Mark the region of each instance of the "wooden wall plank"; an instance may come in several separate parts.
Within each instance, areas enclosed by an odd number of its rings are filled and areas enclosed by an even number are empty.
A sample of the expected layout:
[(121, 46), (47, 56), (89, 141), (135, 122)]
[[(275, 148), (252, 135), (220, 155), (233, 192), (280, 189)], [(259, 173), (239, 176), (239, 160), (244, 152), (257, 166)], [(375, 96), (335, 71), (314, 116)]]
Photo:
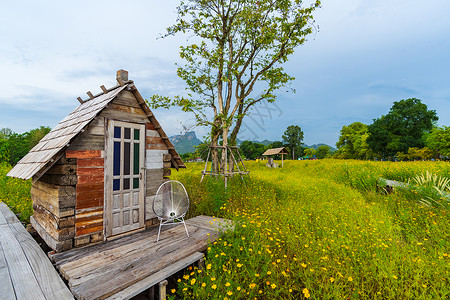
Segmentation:
[(76, 159), (85, 158), (101, 158), (103, 157), (102, 152), (101, 150), (88, 150), (82, 151), (84, 150), (68, 151), (70, 150), (66, 151), (66, 157), (69, 158), (78, 158)]

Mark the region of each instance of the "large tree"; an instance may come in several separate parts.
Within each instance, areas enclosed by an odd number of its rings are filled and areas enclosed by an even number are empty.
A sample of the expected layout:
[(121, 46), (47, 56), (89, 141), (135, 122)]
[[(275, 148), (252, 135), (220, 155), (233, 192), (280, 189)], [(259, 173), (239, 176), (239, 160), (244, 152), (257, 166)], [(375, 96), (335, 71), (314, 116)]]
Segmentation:
[(292, 125), (288, 126), (282, 137), (285, 142), (286, 145), (291, 149), (292, 153), (292, 159), (295, 159), (295, 149), (301, 147), (302, 141), (304, 137), (304, 134), (300, 126), (296, 125)]
[(432, 130), (434, 122), (438, 120), (435, 110), (428, 110), (427, 105), (423, 104), (420, 99), (413, 98), (402, 100), (394, 103), (388, 114), (374, 120), (373, 124), (369, 125), (368, 129), (369, 135), (367, 142), (374, 153), (383, 157), (394, 156), (399, 152), (407, 152), (410, 147), (424, 148), (425, 144), (423, 137), (424, 134)]
[(367, 159), (370, 154), (370, 150), (367, 143), (368, 133), (368, 126), (360, 122), (355, 122), (348, 125), (344, 125), (341, 130), (339, 139), (336, 145), (338, 149), (337, 157), (347, 159)]
[[(171, 98), (158, 95), (153, 96), (148, 102), (154, 108), (161, 107), (180, 106), (184, 111), (193, 112), (199, 125), (211, 126), (210, 138), (212, 146), (217, 146), (222, 136), (224, 146), (235, 144), (244, 116), (248, 114), (256, 103), (265, 100), (269, 102), (274, 101), (276, 97), (275, 92), (295, 79), (284, 71), (283, 66), (295, 49), (306, 41), (306, 36), (313, 32), (312, 12), (321, 4), (319, 0), (315, 1), (309, 6), (304, 6), (302, 0), (183, 0), (178, 8), (178, 18), (176, 24), (168, 28), (167, 36), (183, 33), (193, 37), (194, 43), (181, 47), (180, 56), (186, 63), (178, 66), (177, 75), (186, 82), (189, 93), (184, 96), (178, 96)], [(218, 150), (213, 148), (212, 155), (213, 168), (216, 173), (219, 167)], [(222, 151), (221, 166), (225, 166), (226, 151)]]
[(433, 129), (426, 139), (426, 143), (429, 148), (437, 152), (439, 156), (445, 156), (450, 157), (450, 127), (446, 126), (442, 126), (444, 127), (437, 127)]

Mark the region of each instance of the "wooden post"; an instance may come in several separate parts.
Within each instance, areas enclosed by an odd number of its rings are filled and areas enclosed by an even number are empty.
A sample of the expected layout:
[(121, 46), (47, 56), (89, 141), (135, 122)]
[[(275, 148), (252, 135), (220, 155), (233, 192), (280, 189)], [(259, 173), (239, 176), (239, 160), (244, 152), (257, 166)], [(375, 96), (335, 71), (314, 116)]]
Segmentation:
[(198, 260), (198, 269), (203, 271), (205, 268), (205, 260), (203, 256), (202, 258)]
[(158, 299), (162, 300), (165, 300), (166, 298), (166, 287), (168, 283), (168, 281), (166, 280), (162, 280), (164, 281), (159, 282), (159, 292), (160, 298)]

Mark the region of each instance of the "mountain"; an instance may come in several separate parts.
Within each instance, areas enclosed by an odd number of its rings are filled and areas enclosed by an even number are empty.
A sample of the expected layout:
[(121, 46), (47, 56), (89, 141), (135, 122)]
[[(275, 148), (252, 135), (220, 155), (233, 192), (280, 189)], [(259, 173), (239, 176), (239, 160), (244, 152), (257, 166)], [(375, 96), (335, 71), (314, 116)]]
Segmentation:
[(202, 142), (196, 136), (195, 132), (193, 130), (182, 135), (176, 135), (169, 137), (169, 139), (172, 143), (174, 146), (176, 150), (180, 155), (186, 153), (191, 152), (195, 152), (195, 146), (199, 145)]

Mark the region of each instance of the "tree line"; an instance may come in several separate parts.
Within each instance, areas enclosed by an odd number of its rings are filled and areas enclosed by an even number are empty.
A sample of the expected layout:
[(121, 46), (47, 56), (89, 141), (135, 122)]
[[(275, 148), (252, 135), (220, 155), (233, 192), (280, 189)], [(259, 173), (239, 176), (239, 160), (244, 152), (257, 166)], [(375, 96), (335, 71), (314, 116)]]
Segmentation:
[(426, 104), (422, 103), (421, 99), (411, 98), (394, 102), (394, 103), (387, 114), (373, 120), (373, 123), (368, 125), (360, 122), (356, 122), (343, 126), (341, 130), (339, 139), (336, 145), (338, 149), (333, 157), (345, 159), (369, 159), (410, 160), (433, 159), (448, 159), (450, 156), (450, 127), (444, 126), (441, 127), (437, 126), (438, 116), (434, 110), (429, 110)]
[(15, 132), (8, 128), (4, 128), (0, 129), (0, 163), (9, 163), (10, 165), (14, 165), (34, 147), (46, 134), (50, 132), (51, 128), (46, 126), (41, 126), (38, 128), (36, 128), (21, 134)]
[[(307, 147), (302, 143), (304, 136), (304, 134), (300, 126), (296, 125), (292, 125), (287, 127), (287, 128), (282, 136), (282, 141), (275, 141), (267, 145), (261, 143), (250, 141), (244, 141), (240, 144), (239, 149), (241, 156), (245, 159), (255, 160), (262, 157), (262, 154), (268, 149), (284, 147), (289, 151), (290, 155), (284, 157), (285, 159), (312, 158), (322, 159), (323, 158), (328, 157), (332, 154), (331, 147), (324, 145), (317, 147), (317, 149), (311, 147)], [(186, 153), (181, 155), (182, 159), (187, 161), (199, 158), (206, 160), (209, 148), (207, 143), (202, 143), (196, 147), (196, 151), (192, 153)], [(277, 159), (281, 159), (281, 155), (280, 157), (274, 157)]]

